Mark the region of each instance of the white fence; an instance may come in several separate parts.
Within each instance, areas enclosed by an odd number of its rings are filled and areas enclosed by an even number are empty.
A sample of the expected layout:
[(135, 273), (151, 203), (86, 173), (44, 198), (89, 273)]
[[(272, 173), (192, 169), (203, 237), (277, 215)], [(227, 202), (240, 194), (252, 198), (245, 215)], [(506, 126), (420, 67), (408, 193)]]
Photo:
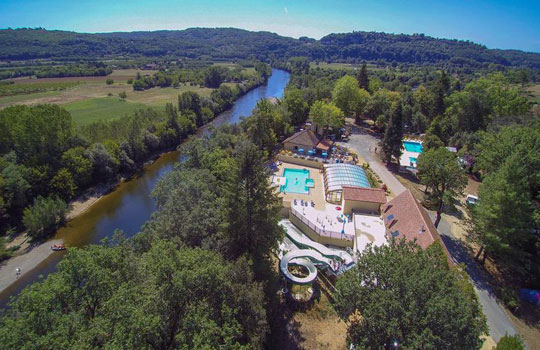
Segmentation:
[(319, 227), (309, 220), (299, 212), (291, 206), (291, 213), (305, 224), (316, 233), (321, 236), (328, 237), (333, 239), (337, 239), (349, 241), (353, 241), (355, 236), (345, 233), (323, 229)]

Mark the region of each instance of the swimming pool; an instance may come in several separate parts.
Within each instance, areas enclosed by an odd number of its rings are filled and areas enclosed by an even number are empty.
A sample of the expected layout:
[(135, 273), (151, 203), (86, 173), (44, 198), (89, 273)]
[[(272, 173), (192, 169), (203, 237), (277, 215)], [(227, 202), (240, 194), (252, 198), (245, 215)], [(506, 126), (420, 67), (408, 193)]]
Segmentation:
[(306, 169), (297, 169), (285, 168), (282, 176), (286, 178), (286, 182), (284, 186), (281, 186), (280, 191), (290, 193), (309, 194), (309, 188), (314, 186), (314, 180), (309, 178), (310, 172)]
[(422, 153), (422, 144), (418, 142), (408, 141), (403, 141), (403, 144), (406, 151), (411, 152)]

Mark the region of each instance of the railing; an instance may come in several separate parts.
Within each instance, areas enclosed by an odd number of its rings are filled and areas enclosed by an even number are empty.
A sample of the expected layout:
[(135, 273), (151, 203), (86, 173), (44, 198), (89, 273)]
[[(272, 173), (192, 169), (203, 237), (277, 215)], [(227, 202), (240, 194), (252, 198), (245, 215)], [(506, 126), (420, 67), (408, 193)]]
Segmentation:
[(316, 233), (321, 236), (330, 238), (350, 241), (354, 241), (354, 235), (352, 235), (335, 231), (323, 229), (319, 227), (309, 220), (299, 212), (291, 206), (291, 213), (305, 224)]

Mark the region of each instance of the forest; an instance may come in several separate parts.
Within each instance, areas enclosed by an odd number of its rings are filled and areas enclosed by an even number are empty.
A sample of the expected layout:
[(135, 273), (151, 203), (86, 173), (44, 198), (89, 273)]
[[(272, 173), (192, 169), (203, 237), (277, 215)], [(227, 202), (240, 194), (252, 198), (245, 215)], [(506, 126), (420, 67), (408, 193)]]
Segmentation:
[(141, 57), (228, 60), (247, 59), (251, 56), (263, 61), (285, 60), (297, 56), (304, 56), (313, 61), (342, 62), (362, 63), (367, 62), (390, 64), (430, 65), (448, 69), (452, 67), (470, 70), (504, 67), (526, 68), (535, 71), (540, 70), (540, 54), (524, 52), (516, 50), (494, 50), (472, 42), (446, 39), (439, 39), (419, 34), (413, 35), (360, 32), (327, 35), (319, 40), (305, 38), (295, 39), (268, 32), (254, 32), (231, 28), (194, 28), (178, 31), (130, 32), (90, 34), (29, 28), (0, 30), (0, 60), (60, 59), (83, 60), (117, 57)]

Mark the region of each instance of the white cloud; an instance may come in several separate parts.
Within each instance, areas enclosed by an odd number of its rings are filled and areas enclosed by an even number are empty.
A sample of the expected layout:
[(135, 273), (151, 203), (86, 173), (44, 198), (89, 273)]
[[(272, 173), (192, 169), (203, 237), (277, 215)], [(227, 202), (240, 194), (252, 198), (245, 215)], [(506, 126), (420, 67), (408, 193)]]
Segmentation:
[(285, 14), (288, 14), (288, 8), (286, 7), (284, 7), (284, 10)]

